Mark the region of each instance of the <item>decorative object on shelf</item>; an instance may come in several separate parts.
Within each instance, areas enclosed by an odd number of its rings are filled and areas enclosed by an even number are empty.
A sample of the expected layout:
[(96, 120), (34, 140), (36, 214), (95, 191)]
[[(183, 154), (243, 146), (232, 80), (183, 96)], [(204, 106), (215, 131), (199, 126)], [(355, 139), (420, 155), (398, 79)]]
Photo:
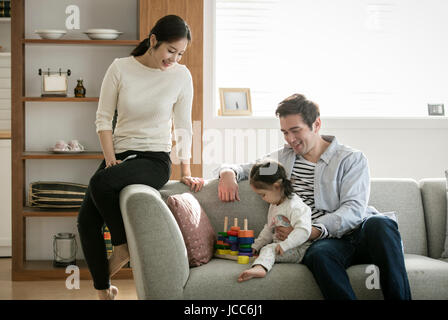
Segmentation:
[(80, 153), (85, 151), (85, 147), (81, 144), (80, 145), (79, 141), (74, 139), (67, 143), (63, 140), (58, 140), (52, 149), (51, 147), (49, 151), (56, 153)]
[(251, 99), (250, 94), (250, 89), (246, 88), (219, 88), (220, 98), (220, 109), (218, 114), (224, 116), (229, 116), (252, 115)]
[(114, 40), (118, 38), (123, 33), (113, 29), (90, 29), (85, 32), (84, 32), (90, 39), (95, 40)]
[(80, 98), (84, 98), (86, 94), (86, 90), (83, 84), (83, 79), (81, 78), (77, 80), (77, 85), (74, 90), (75, 97)]
[(0, 17), (11, 17), (11, 6), (10, 1), (0, 1)]
[(76, 265), (77, 242), (73, 233), (59, 233), (54, 235), (53, 246), (54, 256), (53, 265), (56, 267), (66, 267), (70, 265)]
[(42, 92), (41, 97), (67, 97), (67, 90), (68, 82), (67, 77), (72, 74), (69, 68), (66, 72), (61, 71), (61, 68), (59, 68), (59, 71), (51, 71), (48, 67), (48, 71), (42, 71), (42, 69), (38, 69), (38, 74), (42, 76)]
[(28, 202), (31, 207), (55, 209), (74, 208), (79, 208), (83, 202), (84, 196), (88, 186), (87, 185), (65, 182), (43, 181), (37, 181), (30, 184), (28, 196)]
[(35, 30), (35, 32), (41, 39), (45, 39), (54, 40), (59, 39), (64, 36), (67, 32), (65, 30), (47, 29), (38, 29), (40, 30)]

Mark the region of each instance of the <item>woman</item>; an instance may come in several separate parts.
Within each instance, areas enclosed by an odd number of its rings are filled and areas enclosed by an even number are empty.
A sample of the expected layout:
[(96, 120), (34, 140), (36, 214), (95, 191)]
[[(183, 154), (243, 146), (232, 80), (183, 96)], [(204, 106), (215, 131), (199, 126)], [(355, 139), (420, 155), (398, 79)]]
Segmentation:
[[(129, 255), (123, 221), (119, 205), (119, 192), (126, 186), (132, 184), (144, 184), (159, 189), (169, 180), (171, 169), (170, 153), (171, 149), (171, 129), (174, 122), (178, 157), (181, 161), (181, 181), (195, 191), (199, 191), (203, 185), (203, 179), (191, 177), (190, 165), (192, 133), (191, 114), (193, 94), (192, 78), (188, 69), (183, 65), (178, 64), (191, 39), (189, 27), (179, 16), (170, 15), (161, 18), (151, 30), (148, 38), (141, 42), (128, 57), (115, 59), (106, 72), (102, 85), (95, 124), (105, 158), (91, 180), (78, 216), (78, 229), (85, 258), (100, 299), (114, 299), (119, 290), (110, 284), (110, 277), (117, 272), (129, 261)], [(107, 259), (102, 230), (104, 223), (109, 228), (114, 249), (111, 258)], [(114, 133), (112, 126), (115, 110), (118, 114)]]

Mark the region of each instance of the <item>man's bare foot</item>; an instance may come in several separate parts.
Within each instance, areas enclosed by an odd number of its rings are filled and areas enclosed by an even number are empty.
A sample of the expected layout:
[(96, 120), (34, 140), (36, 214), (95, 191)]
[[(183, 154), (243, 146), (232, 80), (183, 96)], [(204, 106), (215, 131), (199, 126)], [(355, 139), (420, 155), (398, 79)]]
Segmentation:
[(102, 290), (98, 290), (98, 296), (100, 300), (114, 300), (115, 298), (118, 294), (118, 288), (114, 286), (110, 286), (110, 288), (108, 289)]
[(260, 265), (256, 265), (251, 268), (241, 273), (238, 278), (238, 282), (241, 282), (249, 280), (253, 278), (261, 278), (265, 277), (266, 273), (266, 270)]
[(111, 277), (117, 273), (121, 268), (129, 262), (130, 258), (127, 244), (123, 244), (118, 246), (114, 246), (113, 252), (109, 259), (109, 273), (110, 277)]

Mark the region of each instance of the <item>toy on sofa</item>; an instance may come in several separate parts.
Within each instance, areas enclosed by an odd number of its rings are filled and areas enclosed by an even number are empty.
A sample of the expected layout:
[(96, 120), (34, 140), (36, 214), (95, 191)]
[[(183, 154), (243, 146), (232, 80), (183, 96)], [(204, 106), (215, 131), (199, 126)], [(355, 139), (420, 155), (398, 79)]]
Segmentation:
[(254, 237), (253, 230), (247, 230), (247, 219), (244, 220), (244, 230), (240, 230), (238, 223), (238, 219), (234, 217), (234, 225), (227, 232), (228, 222), (228, 217), (226, 216), (224, 220), (224, 232), (218, 232), (218, 240), (215, 245), (216, 250), (215, 257), (225, 259), (234, 260), (241, 264), (246, 264), (254, 260), (251, 245), (254, 241)]

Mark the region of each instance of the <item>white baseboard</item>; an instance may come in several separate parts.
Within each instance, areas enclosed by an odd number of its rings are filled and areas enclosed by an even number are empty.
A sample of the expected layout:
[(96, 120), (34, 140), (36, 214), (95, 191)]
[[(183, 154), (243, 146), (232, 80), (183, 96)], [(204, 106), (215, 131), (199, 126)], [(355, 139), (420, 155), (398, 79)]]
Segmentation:
[(0, 257), (11, 257), (12, 253), (11, 245), (11, 241), (10, 239), (0, 238)]

